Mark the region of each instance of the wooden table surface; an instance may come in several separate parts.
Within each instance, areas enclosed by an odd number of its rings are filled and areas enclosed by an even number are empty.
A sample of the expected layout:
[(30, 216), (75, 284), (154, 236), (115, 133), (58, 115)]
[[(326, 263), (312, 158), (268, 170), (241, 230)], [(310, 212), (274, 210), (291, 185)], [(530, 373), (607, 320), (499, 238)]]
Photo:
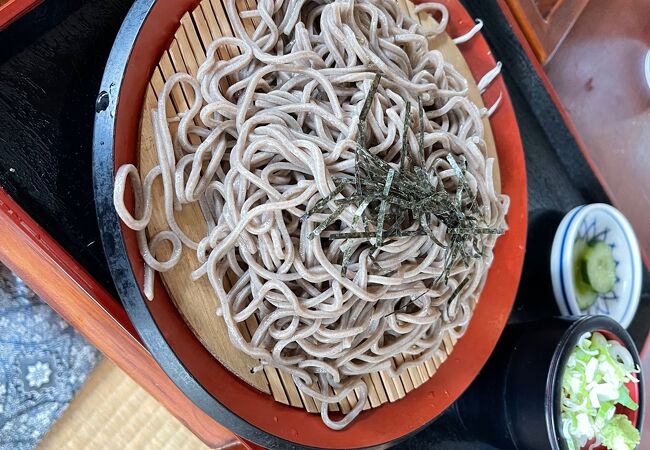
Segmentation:
[[(49, 0), (0, 34), (0, 188), (0, 258), (69, 322), (164, 405), (207, 444), (217, 447), (234, 443), (238, 439), (197, 408), (176, 388), (141, 344), (116, 296), (102, 253), (93, 202), (91, 171), (91, 141), (95, 96), (112, 41), (131, 3), (125, 0)], [(523, 276), (511, 323), (557, 314), (548, 277), (548, 254), (553, 233), (563, 214), (577, 204), (608, 200), (581, 152), (573, 128), (544, 87), (547, 82), (538, 65), (531, 61), (530, 49), (520, 44), (521, 34), (511, 30), (512, 19), (491, 2), (468, 0), (463, 2), (472, 14), (483, 18), (486, 24), (485, 34), (497, 57), (504, 62), (505, 77), (518, 117), (524, 145), (529, 183), (529, 240)], [(404, 448), (450, 447), (482, 448), (465, 434), (454, 418), (453, 407), (443, 418), (403, 444)], [(630, 329), (638, 344), (644, 342), (648, 331), (650, 302), (642, 300), (642, 308)], [(650, 296), (647, 273), (642, 295)]]
[[(646, 265), (650, 264), (650, 186), (648, 182), (650, 170), (650, 85), (644, 73), (645, 59), (650, 49), (650, 2), (646, 0), (591, 0), (571, 31), (550, 60), (545, 64), (544, 69), (582, 137), (596, 165), (602, 173), (610, 196), (630, 221), (638, 237)], [(606, 22), (601, 17), (610, 17)]]
[(0, 0), (0, 31), (21, 17), (21, 16), (25, 14), (30, 10), (36, 7), (42, 0)]

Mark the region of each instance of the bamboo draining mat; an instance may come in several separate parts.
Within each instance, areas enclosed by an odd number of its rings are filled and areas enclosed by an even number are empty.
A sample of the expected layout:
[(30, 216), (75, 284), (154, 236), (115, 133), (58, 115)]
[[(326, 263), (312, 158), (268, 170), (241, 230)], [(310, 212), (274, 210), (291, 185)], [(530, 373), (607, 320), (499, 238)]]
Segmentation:
[[(226, 367), (246, 382), (263, 392), (271, 394), (277, 401), (315, 413), (319, 412), (319, 402), (301, 394), (289, 376), (271, 367), (253, 374), (250, 369), (259, 363), (232, 347), (224, 321), (216, 315), (218, 301), (206, 277), (191, 282), (190, 274), (199, 264), (194, 253), (184, 248), (180, 262), (171, 270), (161, 275), (170, 296), (183, 317), (203, 345)], [(205, 50), (213, 39), (225, 35), (233, 35), (221, 0), (203, 0), (194, 10), (185, 14), (169, 48), (163, 55), (150, 81), (143, 107), (140, 138), (139, 168), (142, 178), (157, 162), (151, 123), (150, 110), (154, 108), (166, 79), (175, 72), (185, 72), (195, 75), (199, 66), (205, 59)], [(398, 378), (393, 379), (384, 373), (377, 373), (364, 377), (369, 389), (369, 400), (364, 409), (377, 407), (384, 403), (398, 400), (428, 380), (451, 353), (456, 341), (447, 334), (443, 339), (444, 344), (433, 358), (417, 367), (410, 369)], [(431, 48), (437, 48), (469, 81), (471, 99), (481, 108), (483, 103), (470, 71), (461, 53), (445, 33), (429, 41)], [(185, 205), (182, 211), (176, 213), (177, 222), (190, 237), (198, 241), (208, 230), (198, 205)], [(158, 181), (153, 188), (154, 210), (147, 232), (152, 235), (167, 228), (162, 206), (162, 186)], [(171, 93), (173, 105), (169, 104), (168, 117), (188, 109), (191, 94), (177, 85)], [(349, 411), (358, 401), (356, 394), (352, 393), (337, 405), (329, 406), (333, 410)], [(497, 157), (492, 133), (488, 121), (484, 120), (486, 141), (489, 155)], [(223, 60), (235, 56), (238, 49), (221, 47), (218, 54)], [(257, 327), (256, 319), (249, 319), (242, 331), (247, 338)], [(239, 10), (253, 9), (255, 0), (238, 0)], [(435, 23), (428, 14), (422, 13), (418, 18), (425, 27), (430, 27)], [(406, 0), (398, 0), (403, 10), (414, 16), (414, 6)], [(400, 354), (394, 361), (398, 364), (412, 357)], [(498, 167), (495, 163), (495, 186), (500, 186)], [(251, 19), (244, 22), (251, 32), (255, 24)]]

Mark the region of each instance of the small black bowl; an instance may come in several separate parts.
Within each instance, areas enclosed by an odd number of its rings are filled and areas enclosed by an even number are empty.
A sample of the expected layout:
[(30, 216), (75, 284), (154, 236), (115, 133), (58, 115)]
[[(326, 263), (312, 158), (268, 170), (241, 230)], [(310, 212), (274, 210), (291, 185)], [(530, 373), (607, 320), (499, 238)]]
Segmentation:
[[(624, 328), (608, 316), (582, 316), (549, 319), (532, 323), (507, 326), (492, 356), (475, 381), (458, 401), (459, 416), (468, 430), (484, 441), (502, 449), (536, 450), (547, 449), (559, 450), (568, 448), (561, 435), (560, 405), (562, 377), (569, 354), (585, 332), (601, 331), (609, 338), (616, 337), (630, 352), (635, 362), (640, 368), (640, 358), (632, 339)], [(636, 419), (637, 429), (643, 422), (644, 397), (642, 373), (638, 373), (638, 393), (639, 407)]]

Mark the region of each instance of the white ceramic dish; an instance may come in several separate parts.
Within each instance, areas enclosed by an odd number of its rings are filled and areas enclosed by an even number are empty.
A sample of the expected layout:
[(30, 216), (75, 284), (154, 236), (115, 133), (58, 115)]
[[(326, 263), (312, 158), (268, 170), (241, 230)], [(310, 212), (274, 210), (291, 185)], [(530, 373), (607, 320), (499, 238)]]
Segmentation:
[[(628, 221), (618, 210), (607, 204), (590, 204), (576, 207), (567, 214), (560, 224), (554, 238), (551, 255), (551, 276), (555, 298), (562, 315), (585, 315), (600, 314), (607, 315), (618, 321), (624, 328), (630, 325), (638, 306), (642, 282), (642, 265), (638, 241)], [(599, 295), (594, 305), (584, 311), (580, 309), (576, 301), (573, 270), (574, 264), (574, 246), (579, 239), (590, 240), (596, 239), (605, 241), (612, 249), (616, 265), (616, 284), (611, 292)]]

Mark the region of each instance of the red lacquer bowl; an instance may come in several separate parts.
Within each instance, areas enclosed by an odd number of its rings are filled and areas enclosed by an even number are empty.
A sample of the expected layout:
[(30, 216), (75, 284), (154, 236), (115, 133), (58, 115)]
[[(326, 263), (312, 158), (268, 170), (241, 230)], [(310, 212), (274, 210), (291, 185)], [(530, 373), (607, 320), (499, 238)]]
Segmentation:
[[(198, 0), (139, 0), (134, 4), (117, 37), (106, 67), (96, 108), (93, 162), (96, 203), (104, 247), (119, 295), (140, 336), (160, 365), (185, 394), (208, 414), (240, 436), (266, 447), (364, 448), (390, 445), (423, 428), (455, 401), (474, 379), (489, 357), (505, 325), (515, 299), (523, 262), (527, 225), (527, 192), (523, 150), (515, 116), (504, 82), (499, 76), (483, 97), (491, 105), (502, 92), (504, 101), (490, 120), (496, 143), (501, 174), (502, 192), (510, 196), (510, 209), (507, 218), (509, 229), (498, 241), (485, 287), (466, 334), (455, 346), (452, 354), (431, 379), (399, 401), (362, 413), (356, 421), (343, 431), (333, 431), (322, 424), (320, 416), (281, 404), (242, 381), (221, 365), (202, 345), (178, 313), (160, 280), (155, 281), (156, 300), (148, 303), (142, 295), (143, 262), (137, 249), (135, 233), (121, 224), (112, 206), (113, 178), (116, 168), (125, 163), (137, 163), (139, 124), (145, 89), (162, 52), (168, 47), (183, 14), (197, 5)], [(494, 67), (496, 63), (483, 37), (479, 35), (460, 47), (476, 80)], [(457, 0), (442, 0), (450, 12), (449, 34), (455, 37), (464, 33), (475, 23)]]

